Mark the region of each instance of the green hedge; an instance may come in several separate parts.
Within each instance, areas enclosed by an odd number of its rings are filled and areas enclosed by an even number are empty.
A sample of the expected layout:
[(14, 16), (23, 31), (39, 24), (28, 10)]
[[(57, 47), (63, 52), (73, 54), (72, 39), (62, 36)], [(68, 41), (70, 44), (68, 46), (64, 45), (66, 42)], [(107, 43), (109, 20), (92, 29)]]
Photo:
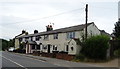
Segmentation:
[(85, 57), (84, 55), (80, 54), (78, 55), (76, 55), (74, 59), (77, 60), (84, 61)]
[(107, 50), (109, 47), (109, 46), (108, 42), (110, 38), (107, 36), (103, 35), (99, 35), (97, 36), (93, 36), (89, 38), (85, 41), (84, 46), (82, 48), (81, 53), (86, 57), (90, 59), (100, 60), (99, 59), (101, 60), (106, 59), (107, 51)]

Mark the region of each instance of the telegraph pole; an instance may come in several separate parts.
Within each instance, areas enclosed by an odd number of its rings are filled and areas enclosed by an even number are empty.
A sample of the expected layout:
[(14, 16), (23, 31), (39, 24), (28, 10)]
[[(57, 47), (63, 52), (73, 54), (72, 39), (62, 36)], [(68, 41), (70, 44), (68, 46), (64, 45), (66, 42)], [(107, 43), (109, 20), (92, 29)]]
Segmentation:
[(86, 8), (85, 9), (86, 15), (85, 26), (85, 40), (87, 40), (87, 27), (88, 15), (88, 4), (86, 4)]

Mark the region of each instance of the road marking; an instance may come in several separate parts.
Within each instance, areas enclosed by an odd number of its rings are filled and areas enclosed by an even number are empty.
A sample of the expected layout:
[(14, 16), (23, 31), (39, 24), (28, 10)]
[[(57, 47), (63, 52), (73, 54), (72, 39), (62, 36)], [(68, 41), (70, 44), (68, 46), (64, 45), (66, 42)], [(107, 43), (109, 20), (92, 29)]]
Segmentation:
[(26, 68), (22, 65), (16, 62), (11, 60), (12, 59), (5, 58), (7, 57), (1, 56), (4, 58), (7, 60), (8, 60), (21, 67), (26, 69), (28, 68)]

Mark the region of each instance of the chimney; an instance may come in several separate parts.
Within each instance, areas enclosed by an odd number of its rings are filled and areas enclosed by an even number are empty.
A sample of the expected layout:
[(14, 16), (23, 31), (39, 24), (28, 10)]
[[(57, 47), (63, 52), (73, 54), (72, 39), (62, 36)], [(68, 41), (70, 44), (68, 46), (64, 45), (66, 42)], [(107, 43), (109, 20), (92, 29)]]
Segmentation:
[(34, 30), (34, 34), (38, 33), (38, 30)]
[(22, 34), (26, 33), (26, 31), (24, 30), (22, 30)]
[(52, 25), (48, 25), (47, 27), (46, 25), (46, 31), (50, 31), (53, 30)]

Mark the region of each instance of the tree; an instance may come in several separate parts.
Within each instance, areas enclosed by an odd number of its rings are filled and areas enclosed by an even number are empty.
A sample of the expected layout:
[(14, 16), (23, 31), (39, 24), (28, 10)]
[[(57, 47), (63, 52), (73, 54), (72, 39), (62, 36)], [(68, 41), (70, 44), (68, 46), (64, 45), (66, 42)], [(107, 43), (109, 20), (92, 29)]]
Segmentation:
[(113, 33), (116, 38), (120, 38), (120, 17), (117, 23), (116, 21), (115, 27), (113, 31)]
[(8, 46), (10, 47), (14, 47), (14, 39), (10, 39), (8, 42)]
[(2, 49), (3, 50), (4, 50), (8, 49), (8, 41), (3, 39), (1, 39), (0, 40), (2, 40), (2, 47), (1, 45)]

